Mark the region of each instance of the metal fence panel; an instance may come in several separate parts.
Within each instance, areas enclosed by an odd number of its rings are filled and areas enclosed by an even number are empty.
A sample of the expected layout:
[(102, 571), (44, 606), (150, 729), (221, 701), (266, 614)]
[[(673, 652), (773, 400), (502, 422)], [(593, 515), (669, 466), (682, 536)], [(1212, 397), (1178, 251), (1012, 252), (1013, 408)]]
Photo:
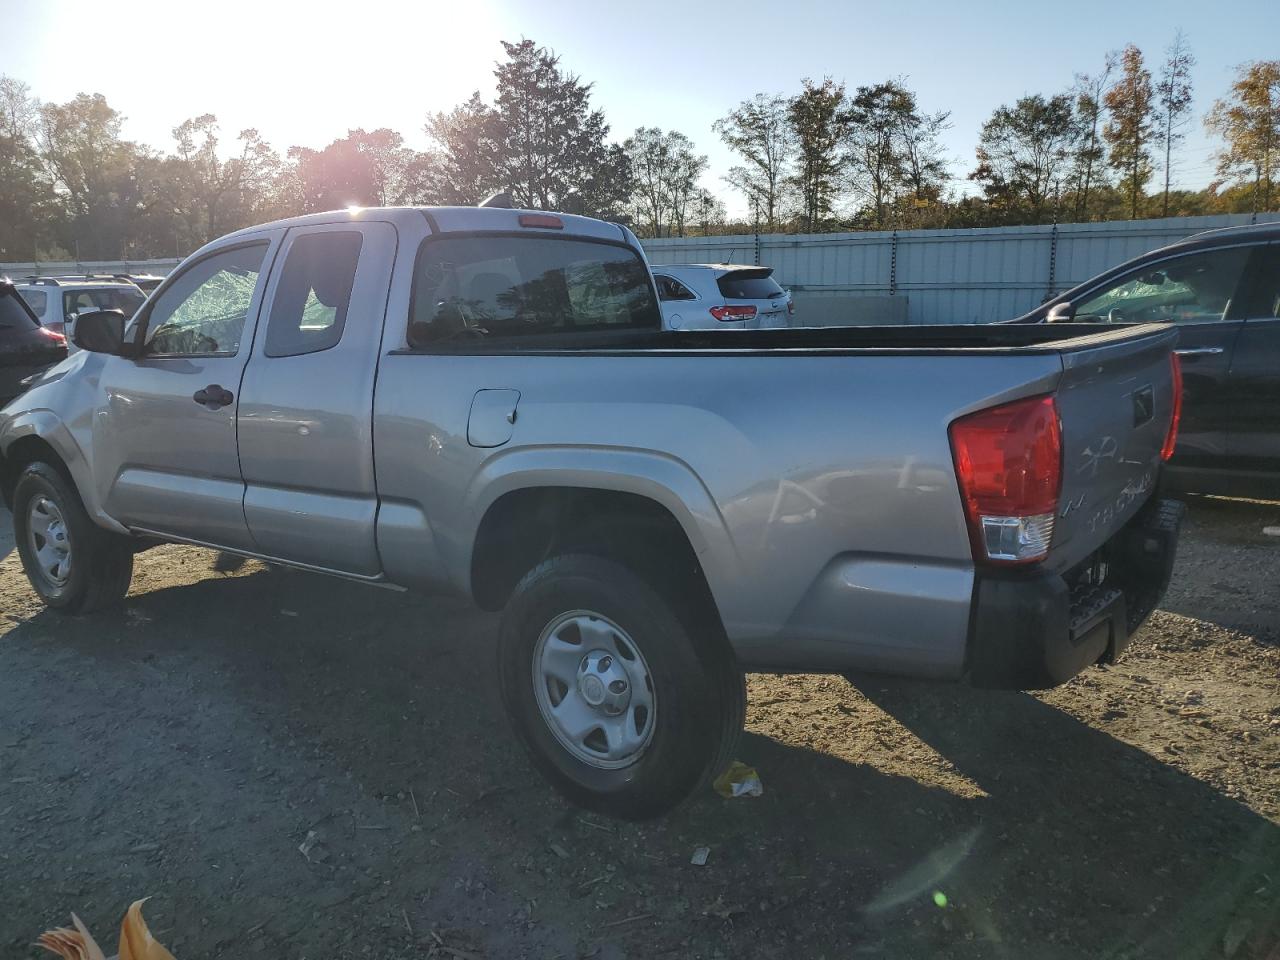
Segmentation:
[(652, 263), (758, 262), (772, 267), (779, 282), (807, 298), (904, 296), (910, 301), (906, 316), (910, 323), (958, 323), (989, 322), (1011, 318), (1032, 309), (1049, 295), (1059, 293), (1127, 259), (1203, 230), (1261, 222), (1280, 222), (1280, 213), (1148, 220), (970, 229), (651, 239), (642, 242)]

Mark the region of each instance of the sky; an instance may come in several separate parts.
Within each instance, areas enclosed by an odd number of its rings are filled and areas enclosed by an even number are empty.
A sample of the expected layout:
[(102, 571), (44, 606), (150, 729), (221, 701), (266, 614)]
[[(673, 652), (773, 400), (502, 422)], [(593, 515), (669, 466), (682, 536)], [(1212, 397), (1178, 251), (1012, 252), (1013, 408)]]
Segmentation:
[(214, 112), (228, 145), (240, 129), (255, 126), (280, 153), (292, 145), (322, 146), (353, 128), (392, 127), (418, 149), (428, 145), (423, 126), (428, 113), (450, 109), (477, 90), (489, 98), (501, 40), (532, 39), (557, 51), (563, 67), (594, 84), (593, 104), (603, 109), (619, 142), (640, 125), (681, 130), (710, 158), (704, 185), (724, 198), (732, 215), (743, 215), (746, 206), (720, 178), (735, 161), (711, 130), (712, 123), (754, 92), (798, 93), (803, 78), (843, 80), (849, 88), (904, 76), (925, 112), (952, 111), (944, 143), (958, 189), (975, 192), (966, 181), (981, 124), (997, 106), (1027, 94), (1063, 92), (1077, 72), (1097, 71), (1106, 52), (1136, 42), (1154, 70), (1178, 28), (1185, 32), (1198, 62), (1193, 72), (1195, 116), (1174, 168), (1177, 185), (1202, 188), (1212, 178), (1214, 142), (1203, 132), (1202, 117), (1215, 99), (1226, 94), (1237, 64), (1280, 56), (1275, 0), (1170, 0), (943, 2), (867, 3), (742, 0), (733, 3), (657, 0), (636, 4), (605, 0), (437, 0), (282, 3), (269, 0), (109, 4), (55, 0), (0, 0), (0, 72), (24, 80), (41, 100), (65, 101), (79, 92), (100, 92), (126, 116), (125, 136), (161, 149), (172, 147), (171, 129), (189, 117)]

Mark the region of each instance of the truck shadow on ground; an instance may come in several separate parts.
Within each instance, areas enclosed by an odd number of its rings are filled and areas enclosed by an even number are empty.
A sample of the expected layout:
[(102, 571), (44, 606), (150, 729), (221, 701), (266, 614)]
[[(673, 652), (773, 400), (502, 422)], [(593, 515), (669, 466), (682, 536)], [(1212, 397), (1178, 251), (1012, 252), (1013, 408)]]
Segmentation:
[[(708, 791), (662, 821), (619, 825), (569, 809), (544, 785), (512, 741), (494, 684), (494, 619), (447, 601), (392, 594), (298, 573), (260, 572), (137, 593), (122, 613), (71, 620), (43, 612), (1, 638), (0, 717), (13, 740), (3, 745), (0, 780), (33, 778), (32, 815), (16, 824), (0, 900), (0, 944), (26, 945), (40, 923), (75, 908), (104, 930), (119, 920), (116, 904), (152, 892), (177, 956), (355, 955), (368, 943), (377, 956), (409, 955), (433, 929), (488, 957), (603, 951), (600, 956), (794, 956), (872, 947), (904, 955), (941, 949), (954, 956), (1214, 956), (1232, 923), (1262, 956), (1276, 911), (1280, 830), (1242, 805), (1033, 697), (870, 679), (861, 691), (977, 786), (970, 795), (759, 735), (746, 736), (740, 755), (764, 774), (765, 797), (726, 802)], [(713, 851), (706, 868), (689, 866), (690, 851), (705, 844)]]

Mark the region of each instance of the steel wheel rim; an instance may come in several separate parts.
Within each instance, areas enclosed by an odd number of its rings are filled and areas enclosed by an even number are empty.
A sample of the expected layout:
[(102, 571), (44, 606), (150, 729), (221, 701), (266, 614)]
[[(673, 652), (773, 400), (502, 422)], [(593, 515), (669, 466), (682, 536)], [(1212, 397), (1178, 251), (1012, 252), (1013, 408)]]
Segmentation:
[(636, 763), (651, 742), (656, 724), (656, 699), (651, 673), (643, 655), (631, 636), (606, 617), (592, 611), (576, 610), (557, 615), (542, 631), (533, 651), (532, 668), (535, 696), (541, 716), (556, 739), (577, 760), (598, 769), (618, 769)]
[(72, 561), (72, 545), (69, 530), (64, 517), (56, 501), (46, 496), (39, 496), (32, 501), (28, 509), (27, 526), (27, 541), (36, 568), (41, 578), (56, 587), (64, 586), (70, 578)]

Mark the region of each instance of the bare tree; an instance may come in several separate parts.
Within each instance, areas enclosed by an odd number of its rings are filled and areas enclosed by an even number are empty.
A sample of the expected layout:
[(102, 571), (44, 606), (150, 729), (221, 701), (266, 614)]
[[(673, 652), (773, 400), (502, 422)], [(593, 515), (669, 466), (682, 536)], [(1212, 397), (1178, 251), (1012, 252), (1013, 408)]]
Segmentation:
[(1096, 74), (1077, 73), (1070, 93), (1074, 97), (1075, 133), (1076, 146), (1074, 150), (1072, 178), (1075, 192), (1074, 215), (1076, 220), (1087, 220), (1090, 193), (1102, 181), (1105, 156), (1101, 127), (1103, 102), (1118, 61), (1118, 52), (1108, 52), (1105, 57), (1102, 69)]
[(1196, 62), (1183, 32), (1178, 30), (1173, 41), (1166, 51), (1167, 55), (1161, 67), (1160, 76), (1155, 88), (1157, 121), (1164, 157), (1164, 178), (1162, 216), (1168, 217), (1173, 148), (1185, 138), (1185, 127), (1189, 123), (1192, 101), (1191, 71)]

